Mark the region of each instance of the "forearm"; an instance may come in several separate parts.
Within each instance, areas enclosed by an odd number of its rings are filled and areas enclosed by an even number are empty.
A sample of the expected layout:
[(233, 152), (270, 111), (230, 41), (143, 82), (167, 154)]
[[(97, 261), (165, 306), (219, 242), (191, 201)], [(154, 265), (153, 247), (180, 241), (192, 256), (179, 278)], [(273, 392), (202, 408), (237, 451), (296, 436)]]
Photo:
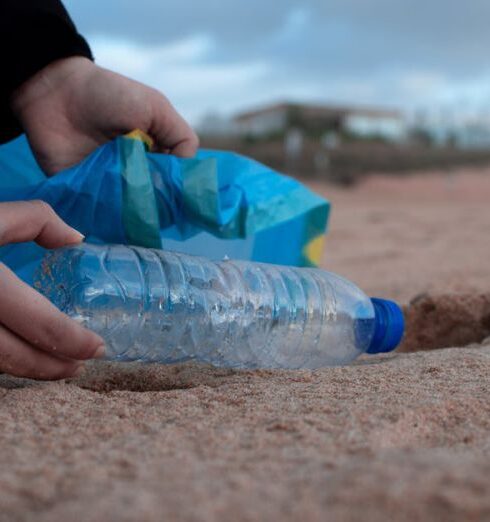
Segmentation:
[(26, 81), (45, 67), (56, 60), (72, 56), (81, 56), (92, 58), (90, 49), (83, 37), (79, 35), (68, 14), (59, 0), (0, 0), (0, 57), (2, 64), (2, 74), (0, 78), (0, 142), (15, 138), (22, 130), (10, 109), (12, 94)]

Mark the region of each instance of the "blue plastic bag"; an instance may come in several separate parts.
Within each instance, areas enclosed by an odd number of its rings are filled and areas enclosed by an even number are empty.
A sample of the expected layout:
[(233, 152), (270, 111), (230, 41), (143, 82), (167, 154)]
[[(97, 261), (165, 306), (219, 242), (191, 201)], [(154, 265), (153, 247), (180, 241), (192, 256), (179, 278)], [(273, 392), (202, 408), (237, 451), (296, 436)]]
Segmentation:
[[(90, 242), (126, 243), (155, 248), (165, 248), (215, 258), (227, 257), (301, 266), (313, 266), (318, 263), (329, 214), (329, 203), (293, 179), (279, 174), (259, 163), (234, 153), (201, 150), (194, 159), (184, 159), (169, 155), (149, 153), (141, 140), (128, 137), (121, 137), (99, 148), (81, 163), (50, 178), (46, 177), (35, 162), (25, 136), (0, 147), (0, 201), (12, 201), (40, 199), (50, 204), (62, 219), (85, 235)], [(27, 281), (42, 254), (42, 248), (31, 243), (0, 248), (0, 259)]]

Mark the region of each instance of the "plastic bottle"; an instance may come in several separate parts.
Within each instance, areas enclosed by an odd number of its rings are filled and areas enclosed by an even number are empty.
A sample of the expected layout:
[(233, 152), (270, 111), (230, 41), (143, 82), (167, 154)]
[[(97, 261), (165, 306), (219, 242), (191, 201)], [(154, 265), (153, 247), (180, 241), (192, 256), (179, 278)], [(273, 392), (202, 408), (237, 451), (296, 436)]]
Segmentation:
[(403, 334), (404, 325), (402, 312), (396, 304), (389, 301), (368, 298), (354, 285), (341, 277), (316, 269), (284, 267), (240, 261), (215, 262), (202, 258), (169, 252), (121, 246), (100, 246), (86, 244), (48, 252), (36, 276), (35, 286), (63, 311), (103, 337), (107, 345), (107, 359), (117, 361), (138, 361), (172, 363), (192, 359), (222, 367), (257, 368), (315, 368), (349, 363), (362, 353), (388, 352), (396, 348)]

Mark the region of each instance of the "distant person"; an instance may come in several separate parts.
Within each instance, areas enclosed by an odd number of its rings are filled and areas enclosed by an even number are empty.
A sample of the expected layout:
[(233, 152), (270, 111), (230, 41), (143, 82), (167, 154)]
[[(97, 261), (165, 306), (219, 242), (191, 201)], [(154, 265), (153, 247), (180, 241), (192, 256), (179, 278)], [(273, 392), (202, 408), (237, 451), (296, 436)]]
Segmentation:
[[(0, 0), (0, 54), (2, 62), (2, 74), (0, 78), (0, 142), (6, 142), (25, 132), (36, 159), (47, 174), (52, 175), (77, 163), (99, 146), (119, 135), (138, 128), (148, 133), (155, 141), (155, 150), (186, 157), (194, 156), (199, 139), (166, 98), (158, 91), (95, 65), (89, 46), (79, 34), (64, 7), (58, 0)], [(102, 339), (62, 314), (43, 297), (21, 281), (4, 265), (0, 263), (0, 372), (38, 379), (56, 379), (74, 376), (82, 370), (84, 360), (102, 356), (104, 348)], [(48, 248), (78, 243), (83, 239), (80, 234), (63, 223), (47, 204), (40, 202), (0, 203), (0, 244), (33, 240)]]

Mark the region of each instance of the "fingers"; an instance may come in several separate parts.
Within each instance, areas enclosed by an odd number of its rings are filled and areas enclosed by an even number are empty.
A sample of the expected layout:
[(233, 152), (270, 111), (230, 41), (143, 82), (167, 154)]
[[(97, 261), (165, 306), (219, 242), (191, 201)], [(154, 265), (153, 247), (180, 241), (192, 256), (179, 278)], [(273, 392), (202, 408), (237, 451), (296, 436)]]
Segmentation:
[(7, 329), (0, 325), (0, 371), (17, 377), (47, 380), (51, 380), (67, 378), (75, 376), (83, 370), (83, 365), (79, 362), (62, 359), (50, 355), (34, 348)]
[(80, 360), (84, 360), (102, 356), (104, 352), (103, 341), (98, 335), (84, 328), (60, 311), (43, 296), (21, 281), (4, 265), (0, 264), (0, 322), (7, 328), (29, 344), (54, 356)]
[[(80, 361), (104, 355), (103, 340), (94, 333), (85, 329), (60, 311), (45, 298), (20, 280), (4, 265), (0, 263), (0, 370), (15, 376), (49, 380), (71, 377), (77, 374), (82, 368)], [(46, 203), (39, 201), (0, 204), (0, 245), (33, 240), (48, 248), (78, 243), (84, 238), (78, 232), (64, 223)]]
[(83, 240), (83, 236), (77, 231), (69, 226), (60, 219), (48, 204), (42, 201), (27, 201), (23, 202), (0, 203), (0, 246), (14, 242), (34, 241), (47, 248), (55, 248), (70, 244), (78, 244)]
[(199, 139), (192, 129), (163, 95), (156, 93), (153, 105), (152, 124), (149, 133), (155, 141), (155, 147), (158, 152), (168, 152), (181, 157), (192, 157), (196, 154), (199, 144)]

